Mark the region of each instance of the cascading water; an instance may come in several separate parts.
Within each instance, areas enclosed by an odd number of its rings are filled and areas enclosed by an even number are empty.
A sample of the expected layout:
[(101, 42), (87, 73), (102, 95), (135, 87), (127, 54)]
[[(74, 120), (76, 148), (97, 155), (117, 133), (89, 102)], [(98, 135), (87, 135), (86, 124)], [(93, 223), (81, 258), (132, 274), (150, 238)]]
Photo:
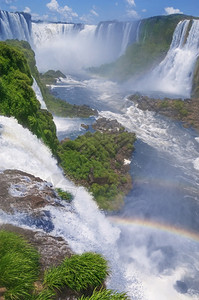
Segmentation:
[(33, 77), (33, 83), (32, 87), (35, 92), (37, 99), (40, 103), (41, 105), (41, 109), (47, 109), (46, 105), (43, 98), (41, 91), (35, 79)]
[[(55, 68), (54, 65), (65, 73), (65, 69), (73, 73), (79, 71), (83, 68), (88, 67), (97, 66), (103, 63), (112, 61), (122, 55), (129, 44), (136, 41), (136, 33), (138, 25), (138, 22), (102, 22), (98, 25), (69, 24), (49, 23), (36, 23), (32, 22), (32, 33), (38, 65), (42, 71), (51, 68)], [(55, 55), (59, 50), (59, 56)], [(63, 62), (63, 55), (65, 55), (65, 58)], [(48, 50), (48, 56), (46, 53)]]
[(5, 11), (0, 10), (0, 40), (13, 39), (25, 40), (31, 43), (31, 17), (29, 14), (23, 13), (12, 13)]
[[(132, 292), (136, 299), (141, 299), (138, 297), (141, 292), (139, 288), (138, 283), (133, 274), (130, 278), (126, 278), (125, 272), (122, 266), (119, 262), (121, 258), (117, 249), (117, 241), (120, 235), (120, 231), (109, 222), (99, 210), (92, 198), (84, 188), (76, 186), (64, 177), (61, 170), (57, 166), (56, 161), (52, 156), (48, 148), (27, 130), (17, 123), (15, 119), (0, 116), (0, 170), (9, 169), (17, 169), (34, 175), (50, 182), (56, 187), (60, 187), (71, 192), (75, 196), (71, 207), (66, 206), (61, 208), (52, 207), (48, 207), (54, 228), (51, 234), (64, 237), (75, 252), (80, 253), (87, 251), (95, 251), (102, 254), (108, 259), (112, 274), (108, 283), (111, 288), (117, 289), (122, 291), (127, 289), (129, 282), (135, 287)], [(12, 223), (22, 226), (29, 226), (25, 223), (26, 218), (18, 212), (14, 216), (10, 216), (0, 211), (0, 222)]]
[[(51, 41), (55, 38), (67, 38), (67, 36), (74, 36), (86, 27), (82, 24), (74, 24), (54, 23), (40, 23), (32, 22), (32, 36), (34, 43), (35, 46), (37, 47), (46, 43), (47, 42)], [(92, 28), (97, 26), (90, 25), (91, 29)]]
[[(70, 90), (70, 98), (74, 97), (74, 103), (79, 99), (86, 102), (90, 93), (94, 102), (100, 109), (103, 116), (116, 119), (125, 126), (128, 130), (136, 132), (138, 139), (134, 156), (131, 163), (134, 187), (127, 197), (124, 208), (117, 214), (107, 218), (98, 209), (91, 196), (82, 188), (78, 188), (68, 180), (64, 178), (49, 150), (34, 136), (11, 118), (0, 117), (0, 169), (14, 168), (28, 172), (50, 182), (55, 186), (71, 191), (74, 196), (74, 200), (71, 208), (67, 207), (60, 208), (48, 207), (54, 227), (52, 234), (63, 236), (76, 252), (89, 251), (96, 251), (102, 253), (110, 262), (112, 274), (107, 287), (122, 291), (127, 291), (133, 300), (195, 300), (199, 298), (198, 280), (199, 276), (199, 238), (198, 231), (199, 223), (198, 219), (199, 211), (198, 205), (199, 183), (199, 148), (197, 135), (191, 131), (149, 112), (143, 112), (126, 99), (121, 97), (117, 83), (98, 81), (98, 79), (74, 80), (70, 77), (66, 87), (67, 94)], [(194, 21), (186, 40), (185, 33), (189, 27), (186, 22), (179, 24), (175, 32), (170, 52), (178, 53), (191, 48), (191, 54), (196, 53), (197, 43), (198, 21)], [(62, 65), (67, 50), (59, 48), (64, 44), (61, 37), (55, 56), (59, 53)], [(0, 217), (9, 222), (20, 222), (20, 216), (16, 215), (14, 220), (0, 213)], [(173, 66), (175, 70), (178, 55), (173, 55)], [(81, 54), (80, 44), (84, 39), (77, 41), (76, 47)], [(88, 34), (81, 30), (76, 35), (84, 35), (85, 41)], [(63, 130), (62, 120), (58, 119), (59, 131)], [(96, 29), (87, 27), (91, 37)], [(73, 54), (71, 60), (74, 65), (76, 58)], [(113, 106), (114, 113), (106, 110)], [(46, 44), (45, 54), (50, 50)], [(55, 60), (56, 69), (60, 67)], [(109, 26), (110, 33), (114, 26)], [(85, 93), (87, 89), (86, 98), (82, 99)], [(47, 56), (50, 63), (54, 61)], [(55, 90), (61, 93), (62, 88)], [(189, 63), (187, 67), (192, 71)]]
[(138, 26), (138, 22), (102, 22), (97, 26), (95, 34), (97, 39), (98, 40), (106, 46), (104, 47), (111, 47), (113, 55), (113, 57), (116, 57), (122, 55), (125, 51), (127, 46), (132, 43), (136, 41), (136, 35)]
[[(179, 95), (183, 97), (190, 97), (194, 70), (194, 67), (199, 54), (199, 20), (185, 20), (180, 22), (179, 23), (175, 30), (170, 48), (164, 60), (154, 70), (150, 76), (149, 82), (147, 86), (149, 90), (159, 91), (172, 94)], [(191, 25), (191, 28), (188, 27)]]

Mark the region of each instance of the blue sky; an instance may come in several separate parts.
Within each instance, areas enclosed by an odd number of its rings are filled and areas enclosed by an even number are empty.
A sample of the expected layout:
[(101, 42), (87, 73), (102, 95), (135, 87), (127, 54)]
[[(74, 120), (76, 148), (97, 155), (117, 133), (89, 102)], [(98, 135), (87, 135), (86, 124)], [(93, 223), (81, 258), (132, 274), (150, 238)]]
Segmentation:
[(38, 19), (54, 21), (77, 22), (82, 22), (90, 24), (95, 24), (100, 21), (109, 20), (131, 20), (150, 17), (150, 16), (161, 15), (165, 15), (175, 13), (182, 13), (195, 16), (199, 16), (199, 0), (0, 0), (0, 9), (10, 11), (23, 11), (31, 13), (33, 19)]

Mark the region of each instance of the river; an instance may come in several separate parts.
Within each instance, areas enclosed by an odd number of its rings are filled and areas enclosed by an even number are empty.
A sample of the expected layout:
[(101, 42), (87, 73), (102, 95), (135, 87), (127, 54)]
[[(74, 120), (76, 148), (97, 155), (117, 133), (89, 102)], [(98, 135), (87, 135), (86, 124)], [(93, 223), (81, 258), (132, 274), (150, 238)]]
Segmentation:
[[(131, 165), (131, 173), (133, 180), (133, 189), (126, 197), (124, 206), (119, 212), (106, 215), (108, 220), (120, 230), (120, 236), (117, 241), (119, 256), (118, 263), (122, 264), (125, 279), (130, 279), (126, 287), (130, 292), (132, 299), (163, 300), (171, 300), (198, 299), (199, 295), (198, 283), (199, 267), (199, 237), (198, 233), (199, 221), (199, 208), (198, 204), (199, 198), (199, 140), (198, 135), (193, 129), (185, 129), (180, 123), (171, 121), (152, 112), (144, 112), (140, 110), (129, 101), (127, 95), (131, 90), (126, 91), (116, 83), (95, 78), (85, 78), (68, 75), (66, 79), (61, 80), (57, 85), (52, 87), (52, 92), (73, 104), (87, 104), (98, 110), (100, 115), (112, 119), (117, 119), (128, 130), (136, 133), (137, 139)], [(84, 121), (80, 119), (75, 121), (56, 117), (55, 121), (58, 126), (58, 133), (61, 137), (84, 133), (85, 129), (81, 128), (80, 124), (84, 122), (90, 125), (94, 119), (89, 119)], [(118, 288), (117, 284), (112, 283), (111, 287)], [(136, 284), (132, 278), (136, 279)]]

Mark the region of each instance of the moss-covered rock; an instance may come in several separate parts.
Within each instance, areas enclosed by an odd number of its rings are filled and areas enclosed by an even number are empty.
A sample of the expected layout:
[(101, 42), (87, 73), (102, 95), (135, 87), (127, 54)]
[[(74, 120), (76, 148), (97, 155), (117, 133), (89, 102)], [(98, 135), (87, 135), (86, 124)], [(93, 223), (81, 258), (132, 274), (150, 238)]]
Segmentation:
[(199, 130), (199, 117), (198, 119), (199, 111), (199, 99), (184, 99), (186, 100), (178, 99), (171, 99), (167, 98), (161, 99), (156, 99), (145, 96), (139, 95), (140, 94), (137, 94), (130, 96), (129, 99), (130, 100), (137, 104), (139, 109), (153, 111), (170, 118), (174, 120), (180, 121), (182, 122), (184, 127), (192, 127), (196, 129), (197, 130)]

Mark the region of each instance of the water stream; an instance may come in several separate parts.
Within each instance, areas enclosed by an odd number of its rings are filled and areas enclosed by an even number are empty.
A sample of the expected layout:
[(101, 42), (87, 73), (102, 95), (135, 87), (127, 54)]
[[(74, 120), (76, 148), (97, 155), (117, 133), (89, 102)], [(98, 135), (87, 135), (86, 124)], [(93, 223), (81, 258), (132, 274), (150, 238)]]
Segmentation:
[[(114, 83), (107, 81), (103, 84), (102, 80), (75, 78), (71, 77), (53, 87), (53, 92), (75, 104), (76, 99), (81, 99), (82, 103), (93, 103), (94, 107), (99, 110), (99, 115), (112, 119), (116, 119), (128, 130), (136, 133), (137, 137), (136, 148), (132, 158), (131, 169), (131, 174), (133, 178), (133, 189), (126, 198), (124, 207), (118, 212), (107, 216), (108, 220), (121, 231), (116, 243), (119, 253), (118, 264), (123, 267), (125, 280), (127, 280), (127, 289), (132, 299), (163, 300), (171, 300), (198, 299), (199, 295), (198, 282), (199, 268), (198, 259), (199, 251), (198, 236), (199, 221), (198, 217), (199, 213), (199, 151), (198, 134), (190, 129), (185, 129), (182, 125), (148, 111), (143, 112), (130, 102), (120, 87)], [(111, 287), (117, 288), (117, 284), (112, 283)], [(78, 121), (74, 126), (74, 131), (78, 125)], [(69, 131), (65, 130), (66, 137)]]

